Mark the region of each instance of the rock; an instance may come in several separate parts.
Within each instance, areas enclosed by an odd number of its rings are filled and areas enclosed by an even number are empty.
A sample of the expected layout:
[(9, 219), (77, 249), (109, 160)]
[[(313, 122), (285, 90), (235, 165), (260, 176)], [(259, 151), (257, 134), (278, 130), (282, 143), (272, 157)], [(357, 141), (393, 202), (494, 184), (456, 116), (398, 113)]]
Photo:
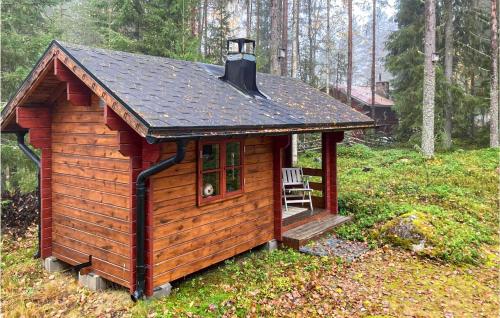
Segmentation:
[(425, 240), (421, 240), (419, 244), (413, 244), (411, 248), (413, 252), (418, 253), (418, 252), (422, 252), (425, 248)]
[(384, 242), (417, 252), (421, 252), (427, 248), (433, 248), (425, 244), (434, 240), (431, 239), (435, 236), (435, 230), (432, 224), (429, 222), (428, 217), (424, 212), (414, 211), (413, 212), (407, 213), (395, 218), (383, 225), (375, 235)]

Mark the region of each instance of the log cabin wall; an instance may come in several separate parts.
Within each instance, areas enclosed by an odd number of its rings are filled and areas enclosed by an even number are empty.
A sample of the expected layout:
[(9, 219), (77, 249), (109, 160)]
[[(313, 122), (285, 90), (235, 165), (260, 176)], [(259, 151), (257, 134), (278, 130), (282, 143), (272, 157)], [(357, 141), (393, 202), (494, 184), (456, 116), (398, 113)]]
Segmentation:
[[(245, 182), (243, 194), (223, 201), (197, 206), (197, 191), (196, 187), (197, 177), (196, 144), (193, 140), (188, 143), (184, 161), (152, 177), (150, 184), (153, 236), (152, 252), (148, 264), (153, 264), (152, 279), (155, 287), (184, 276), (245, 251), (274, 238), (273, 199), (273, 154), (271, 137), (253, 137), (245, 139), (244, 166)], [(162, 144), (161, 161), (175, 154), (175, 143)]]
[(135, 239), (132, 234), (131, 214), (132, 200), (130, 193), (130, 174), (131, 166), (129, 158), (125, 157), (118, 152), (117, 132), (111, 130), (104, 125), (103, 108), (99, 106), (99, 100), (96, 95), (92, 95), (90, 106), (74, 106), (64, 98), (60, 98), (52, 110), (52, 197), (53, 233), (52, 250), (54, 256), (73, 265), (88, 261), (88, 256), (92, 255), (92, 270), (103, 277), (124, 286), (129, 287), (133, 284), (131, 272), (132, 261), (131, 256), (132, 245)]

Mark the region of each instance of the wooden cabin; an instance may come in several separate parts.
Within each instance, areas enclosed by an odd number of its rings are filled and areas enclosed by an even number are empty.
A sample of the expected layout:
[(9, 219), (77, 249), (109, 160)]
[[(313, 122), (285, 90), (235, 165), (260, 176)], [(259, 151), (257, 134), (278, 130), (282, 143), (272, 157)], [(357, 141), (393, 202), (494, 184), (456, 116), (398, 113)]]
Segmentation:
[[(393, 133), (398, 124), (398, 119), (396, 111), (394, 109), (395, 105), (394, 101), (390, 99), (389, 92), (389, 82), (383, 81), (377, 81), (375, 87), (375, 103), (372, 105), (372, 95), (370, 86), (353, 86), (351, 89), (351, 107), (360, 112), (370, 117), (372, 116), (372, 106), (374, 107), (374, 118), (376, 125), (376, 130), (389, 135)], [(333, 86), (330, 89), (330, 95), (340, 100), (341, 102), (346, 103), (347, 99), (346, 86), (341, 86), (337, 87)]]
[[(257, 73), (251, 40), (237, 39), (228, 42), (228, 57), (225, 67), (81, 46), (53, 41), (27, 78), (1, 112), (1, 132), (18, 134), (20, 146), (24, 146), (24, 134), (29, 134), (29, 143), (39, 150), (41, 211), (39, 252), (42, 259), (54, 257), (78, 269), (90, 271), (110, 281), (128, 288), (134, 300), (151, 295), (161, 286), (275, 239), (295, 247), (301, 244), (301, 233), (313, 233), (310, 226), (327, 230), (343, 220), (337, 214), (336, 144), (342, 140), (344, 131), (372, 127), (371, 119), (321, 92), (295, 79)], [(281, 176), (283, 167), (290, 166), (290, 135), (316, 131), (322, 134), (322, 169), (304, 169), (304, 173), (323, 178), (310, 186), (323, 195), (314, 197), (314, 212), (298, 206), (284, 214), (282, 205)], [(36, 162), (37, 156), (24, 147), (24, 151)]]

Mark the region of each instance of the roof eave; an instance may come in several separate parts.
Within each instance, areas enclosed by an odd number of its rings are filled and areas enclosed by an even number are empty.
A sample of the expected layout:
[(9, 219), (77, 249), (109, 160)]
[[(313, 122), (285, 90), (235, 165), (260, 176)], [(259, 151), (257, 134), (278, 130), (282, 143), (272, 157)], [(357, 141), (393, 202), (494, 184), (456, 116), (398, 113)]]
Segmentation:
[(243, 129), (239, 129), (236, 127), (222, 127), (215, 129), (216, 127), (200, 129), (189, 127), (178, 129), (152, 129), (146, 138), (149, 143), (154, 143), (170, 141), (181, 139), (215, 138), (225, 136), (237, 137), (238, 136), (261, 135), (279, 135), (295, 133), (309, 133), (335, 131), (342, 131), (360, 129), (367, 129), (375, 127), (373, 121), (365, 122), (349, 123), (333, 125), (329, 124), (325, 125), (308, 125), (286, 126), (250, 127)]

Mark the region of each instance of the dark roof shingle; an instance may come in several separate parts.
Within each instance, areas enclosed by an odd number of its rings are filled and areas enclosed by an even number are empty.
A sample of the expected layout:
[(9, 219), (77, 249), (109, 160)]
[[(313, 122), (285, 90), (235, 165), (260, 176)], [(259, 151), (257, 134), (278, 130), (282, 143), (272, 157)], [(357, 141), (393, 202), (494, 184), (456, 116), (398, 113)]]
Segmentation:
[(256, 74), (259, 90), (270, 99), (247, 96), (231, 85), (216, 77), (223, 75), (224, 69), (220, 66), (171, 59), (88, 47), (58, 42), (60, 46), (91, 74), (118, 97), (153, 130), (175, 131), (176, 130), (213, 128), (218, 129), (239, 129), (247, 127), (259, 128), (270, 127), (331, 126), (339, 127), (346, 126), (352, 127), (372, 124), (371, 119), (323, 93), (296, 79), (260, 73)]

